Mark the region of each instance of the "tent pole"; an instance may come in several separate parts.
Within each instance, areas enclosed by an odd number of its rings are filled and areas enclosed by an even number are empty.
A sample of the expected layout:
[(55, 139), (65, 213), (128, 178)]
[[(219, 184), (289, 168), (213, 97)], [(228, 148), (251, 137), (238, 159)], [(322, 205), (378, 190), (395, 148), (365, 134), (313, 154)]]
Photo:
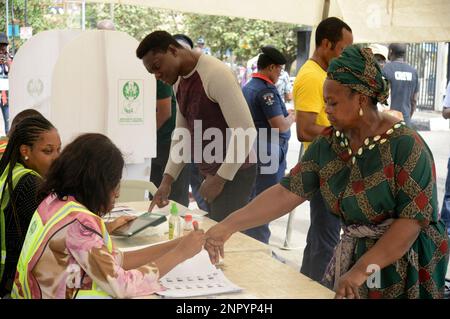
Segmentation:
[(9, 11), (8, 13), (9, 7), (9, 0), (6, 0), (6, 6), (5, 4), (6, 12), (6, 16), (5, 14), (6, 20), (5, 18), (6, 22), (6, 35), (9, 36)]
[(83, 0), (81, 4), (81, 28), (84, 32), (85, 28), (85, 20), (86, 8), (86, 4), (85, 0)]
[(326, 19), (329, 15), (330, 4), (330, 0), (324, 0), (322, 16), (322, 20)]
[(110, 20), (114, 22), (114, 3), (110, 3)]
[(28, 27), (28, 23), (27, 8), (27, 0), (24, 0), (24, 21), (25, 27)]
[(15, 32), (15, 22), (14, 5), (14, 1), (11, 1), (11, 18), (12, 32), (11, 36), (12, 48), (12, 54), (14, 57), (16, 49), (15, 47), (15, 43), (14, 39), (16, 35)]

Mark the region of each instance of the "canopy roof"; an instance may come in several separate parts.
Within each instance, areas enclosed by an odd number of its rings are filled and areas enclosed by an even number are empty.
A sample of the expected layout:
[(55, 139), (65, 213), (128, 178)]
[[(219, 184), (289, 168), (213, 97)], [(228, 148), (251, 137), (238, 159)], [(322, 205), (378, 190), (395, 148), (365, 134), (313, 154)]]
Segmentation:
[(450, 0), (279, 0), (275, 1), (271, 0), (86, 0), (86, 2), (95, 2), (129, 4), (194, 13), (238, 17), (292, 23), (300, 25), (315, 26), (326, 16), (336, 16), (341, 18), (352, 28), (355, 42), (379, 42), (383, 43), (394, 42), (427, 42), (450, 41)]

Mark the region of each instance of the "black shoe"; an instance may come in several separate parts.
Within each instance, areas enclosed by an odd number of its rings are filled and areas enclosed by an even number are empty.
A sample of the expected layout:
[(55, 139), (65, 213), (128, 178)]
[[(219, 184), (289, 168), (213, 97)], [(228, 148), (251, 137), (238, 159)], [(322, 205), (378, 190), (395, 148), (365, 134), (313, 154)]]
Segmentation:
[(445, 281), (444, 298), (445, 299), (450, 299), (450, 279), (447, 279), (446, 277)]

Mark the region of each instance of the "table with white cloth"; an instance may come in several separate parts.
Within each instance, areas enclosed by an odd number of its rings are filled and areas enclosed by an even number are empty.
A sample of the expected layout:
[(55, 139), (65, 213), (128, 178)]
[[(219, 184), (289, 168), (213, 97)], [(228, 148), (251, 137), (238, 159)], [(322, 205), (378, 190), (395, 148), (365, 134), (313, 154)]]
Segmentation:
[[(236, 233), (229, 238), (224, 247), (225, 257), (218, 266), (229, 280), (244, 289), (242, 292), (216, 295), (217, 298), (231, 298), (235, 299), (252, 298), (322, 298), (326, 299), (334, 297), (334, 292), (330, 290), (300, 273), (295, 269), (276, 260), (271, 254), (271, 247), (252, 238), (242, 233)], [(124, 251), (143, 248), (149, 245), (168, 240), (168, 228), (167, 221), (157, 226), (148, 228), (133, 236), (126, 238), (112, 237), (116, 247)], [(206, 231), (217, 223), (205, 216), (205, 212), (198, 210), (191, 210), (177, 203), (181, 215), (187, 212), (193, 215), (193, 219), (199, 222), (199, 226)], [(132, 208), (137, 211), (142, 212), (148, 211), (149, 201), (135, 202), (121, 203), (117, 205)], [(154, 210), (156, 214), (169, 214), (170, 204), (163, 208)]]

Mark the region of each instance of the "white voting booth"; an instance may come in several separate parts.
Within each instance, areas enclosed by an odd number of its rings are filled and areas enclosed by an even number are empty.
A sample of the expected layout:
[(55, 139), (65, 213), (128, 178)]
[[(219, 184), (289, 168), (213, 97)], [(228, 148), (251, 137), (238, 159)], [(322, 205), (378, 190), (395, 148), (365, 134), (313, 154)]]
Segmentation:
[(52, 30), (41, 32), (34, 36), (24, 43), (18, 51), (14, 58), (13, 66), (9, 75), (10, 86), (13, 88), (10, 92), (10, 119), (12, 120), (16, 114), (25, 109), (30, 108), (36, 109), (46, 117), (51, 119), (51, 113), (50, 100), (51, 92), (52, 72), (63, 47), (82, 32), (79, 30)]
[[(124, 32), (97, 30), (81, 33), (59, 47), (59, 55), (54, 54), (55, 62), (47, 68), (47, 74), (41, 77), (50, 79), (51, 86), (48, 90), (48, 104), (34, 107), (47, 116), (58, 129), (64, 146), (81, 133), (86, 132), (96, 132), (106, 134), (119, 147), (124, 155), (126, 166), (123, 179), (139, 179), (148, 180), (151, 166), (151, 158), (156, 156), (156, 125), (155, 120), (156, 86), (155, 78), (147, 73), (141, 61), (136, 58), (135, 51), (139, 42)], [(25, 48), (33, 55), (33, 52), (47, 51), (46, 44), (49, 40), (42, 42), (36, 41)], [(11, 108), (14, 114), (37, 103), (27, 103), (23, 106), (11, 99)], [(21, 68), (22, 73), (14, 75), (13, 79), (20, 78), (30, 79), (33, 75), (28, 75), (27, 68)], [(56, 32), (53, 36), (58, 37), (60, 32)], [(28, 60), (38, 61), (28, 56)], [(17, 82), (12, 81), (11, 87)]]

